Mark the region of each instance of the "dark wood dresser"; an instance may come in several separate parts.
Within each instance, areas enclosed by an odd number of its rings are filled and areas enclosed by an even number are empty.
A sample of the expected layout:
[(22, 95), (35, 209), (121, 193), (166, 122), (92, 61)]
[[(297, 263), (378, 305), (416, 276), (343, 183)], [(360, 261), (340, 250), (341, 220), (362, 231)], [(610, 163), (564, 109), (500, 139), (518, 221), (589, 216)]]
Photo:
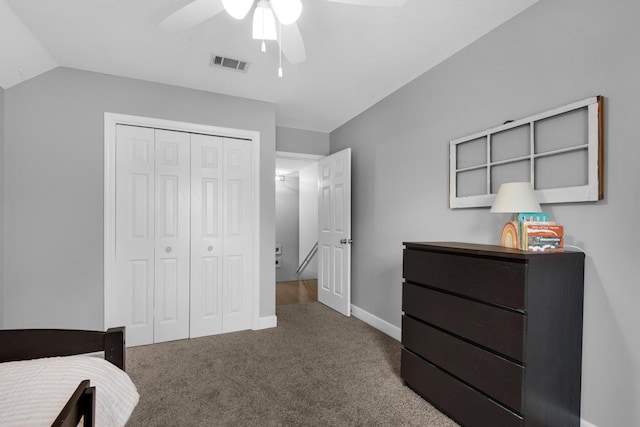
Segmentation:
[(434, 243), (406, 243), (403, 258), (402, 337), (401, 376), (407, 385), (457, 422), (465, 426), (501, 427), (506, 426), (549, 427), (580, 426), (580, 418), (584, 264), (584, 254), (580, 252), (536, 253), (486, 245), (444, 242)]

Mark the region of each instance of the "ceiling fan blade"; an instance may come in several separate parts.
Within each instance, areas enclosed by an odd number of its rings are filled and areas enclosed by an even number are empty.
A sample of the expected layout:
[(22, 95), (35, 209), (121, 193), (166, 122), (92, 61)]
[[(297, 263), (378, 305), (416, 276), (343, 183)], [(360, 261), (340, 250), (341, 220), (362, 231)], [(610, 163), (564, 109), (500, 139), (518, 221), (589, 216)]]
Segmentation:
[(288, 62), (292, 64), (296, 64), (302, 62), (306, 59), (306, 52), (302, 36), (297, 24), (293, 22), (293, 24), (281, 26), (281, 39), (278, 37), (278, 42), (282, 50), (283, 55), (287, 58)]
[(402, 6), (407, 0), (327, 0), (339, 3), (352, 4), (362, 6)]
[(195, 0), (172, 14), (159, 23), (159, 27), (165, 31), (174, 32), (181, 31), (205, 21), (216, 15), (224, 10), (221, 0)]

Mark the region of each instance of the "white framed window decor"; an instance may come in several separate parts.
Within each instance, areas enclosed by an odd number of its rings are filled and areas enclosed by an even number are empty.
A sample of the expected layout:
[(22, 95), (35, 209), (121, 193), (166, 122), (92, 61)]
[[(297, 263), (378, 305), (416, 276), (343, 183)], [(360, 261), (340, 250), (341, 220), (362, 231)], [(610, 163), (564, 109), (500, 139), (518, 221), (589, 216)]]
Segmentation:
[(530, 181), (541, 203), (558, 203), (596, 201), (604, 198), (603, 183), (603, 162), (604, 152), (603, 129), (603, 96), (595, 96), (522, 119), (508, 122), (500, 126), (450, 141), (450, 208), (490, 207), (502, 182)]

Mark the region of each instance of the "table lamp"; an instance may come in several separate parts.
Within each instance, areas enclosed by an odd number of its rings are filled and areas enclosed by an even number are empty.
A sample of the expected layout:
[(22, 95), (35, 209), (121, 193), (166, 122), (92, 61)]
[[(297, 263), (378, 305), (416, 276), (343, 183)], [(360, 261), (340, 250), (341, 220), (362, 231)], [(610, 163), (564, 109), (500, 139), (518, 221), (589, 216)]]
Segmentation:
[(506, 223), (503, 228), (501, 238), (501, 245), (505, 247), (518, 248), (518, 238), (517, 221), (518, 213), (529, 212), (541, 212), (541, 208), (536, 195), (530, 182), (511, 182), (501, 184), (494, 202), (491, 208), (491, 212), (498, 213), (514, 213), (514, 220)]

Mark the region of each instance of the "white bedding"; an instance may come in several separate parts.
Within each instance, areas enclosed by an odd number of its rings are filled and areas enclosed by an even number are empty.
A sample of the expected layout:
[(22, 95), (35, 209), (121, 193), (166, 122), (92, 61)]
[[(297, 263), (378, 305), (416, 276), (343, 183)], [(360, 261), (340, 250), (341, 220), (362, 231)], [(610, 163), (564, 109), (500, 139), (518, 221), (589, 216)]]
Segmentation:
[(85, 356), (69, 356), (0, 363), (0, 427), (34, 426), (50, 426), (82, 380), (89, 379), (90, 385), (96, 387), (96, 405), (95, 418), (97, 427), (115, 427), (124, 426), (139, 400), (137, 389), (127, 374), (106, 360), (97, 357)]

